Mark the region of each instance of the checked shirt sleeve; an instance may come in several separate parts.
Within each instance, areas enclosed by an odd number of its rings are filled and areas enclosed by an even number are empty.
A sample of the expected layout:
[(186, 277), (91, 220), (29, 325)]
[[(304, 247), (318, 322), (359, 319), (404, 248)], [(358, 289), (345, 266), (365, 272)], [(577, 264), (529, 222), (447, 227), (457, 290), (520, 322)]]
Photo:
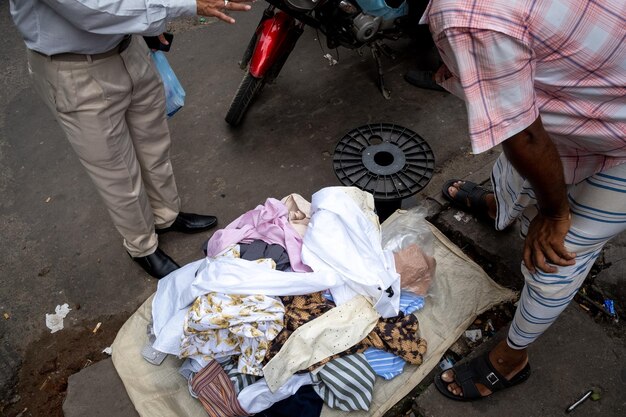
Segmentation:
[(442, 86), (465, 101), (468, 117), (469, 131), (473, 152), (477, 154), (492, 148), (530, 125), (539, 115), (535, 99), (534, 82), (534, 62), (530, 48), (517, 39), (496, 31), (465, 28), (449, 28), (440, 33), (436, 41), (441, 57), (453, 76), (442, 82)]

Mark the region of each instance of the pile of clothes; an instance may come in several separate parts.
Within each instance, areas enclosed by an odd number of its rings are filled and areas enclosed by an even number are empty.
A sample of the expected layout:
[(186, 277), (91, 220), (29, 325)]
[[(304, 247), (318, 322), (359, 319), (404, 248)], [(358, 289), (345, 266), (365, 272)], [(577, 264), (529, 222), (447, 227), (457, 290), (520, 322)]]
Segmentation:
[(153, 301), (149, 343), (142, 352), (147, 361), (158, 364), (167, 353), (184, 359), (180, 372), (188, 381), (190, 394), (198, 399), (210, 416), (245, 416), (253, 414), (264, 416), (319, 416), (323, 405), (346, 411), (369, 410), (376, 377), (391, 379), (401, 373), (406, 362), (421, 365), (427, 342), (420, 337), (417, 319), (412, 313), (421, 308), (435, 269), (435, 261), (416, 244), (394, 251), (382, 248), (380, 227), (371, 195), (352, 187), (329, 187), (314, 193), (311, 203), (295, 193), (280, 201), (270, 198), (263, 204), (244, 214), (223, 229), (216, 231), (206, 245), (206, 257), (183, 267), (160, 281)]

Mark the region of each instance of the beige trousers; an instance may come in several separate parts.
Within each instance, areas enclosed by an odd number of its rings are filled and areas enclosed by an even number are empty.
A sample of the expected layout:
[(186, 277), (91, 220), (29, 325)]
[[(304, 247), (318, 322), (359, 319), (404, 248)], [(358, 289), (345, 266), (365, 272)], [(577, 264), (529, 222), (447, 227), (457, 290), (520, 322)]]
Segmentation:
[(98, 190), (117, 229), (124, 239), (124, 246), (132, 257), (145, 256), (154, 252), (158, 244), (155, 227), (167, 227), (174, 221), (180, 209), (180, 202), (169, 156), (170, 136), (165, 114), (165, 97), (161, 82), (146, 45), (140, 37), (134, 37), (128, 48), (121, 53), (99, 60), (75, 62), (55, 60), (28, 50), (29, 69), (37, 92), (50, 108)]

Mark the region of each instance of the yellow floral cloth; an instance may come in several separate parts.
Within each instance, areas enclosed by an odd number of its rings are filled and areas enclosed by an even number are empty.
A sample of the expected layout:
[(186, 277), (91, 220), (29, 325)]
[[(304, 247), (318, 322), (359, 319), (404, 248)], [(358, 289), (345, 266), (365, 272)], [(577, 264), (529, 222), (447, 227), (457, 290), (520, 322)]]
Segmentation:
[(270, 341), (274, 339), (283, 328), (284, 306), (279, 300), (263, 295), (228, 295), (214, 292), (198, 297), (192, 305), (185, 318), (184, 331), (181, 344), (181, 358), (190, 357), (201, 362), (207, 362), (212, 359), (235, 355), (239, 355), (238, 368), (239, 373), (263, 376), (262, 365)]

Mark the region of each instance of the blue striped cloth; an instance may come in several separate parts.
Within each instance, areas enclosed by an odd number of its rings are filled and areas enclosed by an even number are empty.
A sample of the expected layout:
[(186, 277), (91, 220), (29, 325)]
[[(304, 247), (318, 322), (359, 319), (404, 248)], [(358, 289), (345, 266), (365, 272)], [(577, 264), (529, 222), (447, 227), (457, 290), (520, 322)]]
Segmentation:
[[(377, 375), (387, 380), (392, 379), (402, 373), (405, 364), (405, 360), (391, 353), (375, 348), (369, 348), (363, 352), (367, 361)], [(412, 293), (408, 291), (402, 290), (400, 298), (400, 310), (405, 314), (410, 314), (424, 307), (424, 297)]]

